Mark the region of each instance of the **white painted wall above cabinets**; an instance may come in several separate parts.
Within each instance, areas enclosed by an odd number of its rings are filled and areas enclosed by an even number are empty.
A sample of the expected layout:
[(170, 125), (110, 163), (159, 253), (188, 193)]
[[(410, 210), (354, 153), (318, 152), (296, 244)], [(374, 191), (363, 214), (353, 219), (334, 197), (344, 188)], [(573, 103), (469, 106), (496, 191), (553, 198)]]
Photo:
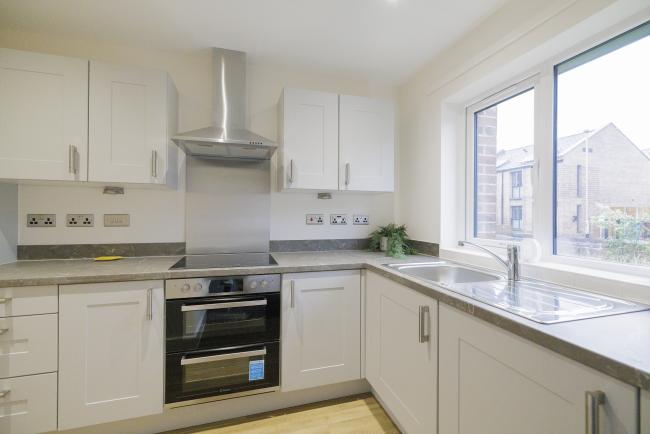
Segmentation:
[(279, 186), (284, 190), (305, 189), (377, 192), (392, 192), (394, 188), (395, 116), (393, 104), (386, 100), (299, 89), (285, 88), (279, 100), (279, 122), (278, 140), (280, 144)]
[(167, 173), (168, 166), (176, 169), (177, 149), (170, 140), (177, 127), (176, 90), (167, 73), (157, 70), (110, 64), (82, 59), (0, 48), (0, 116), (4, 121), (0, 126), (0, 178), (12, 180), (85, 181), (154, 184), (167, 184), (174, 187), (177, 181), (176, 171)]

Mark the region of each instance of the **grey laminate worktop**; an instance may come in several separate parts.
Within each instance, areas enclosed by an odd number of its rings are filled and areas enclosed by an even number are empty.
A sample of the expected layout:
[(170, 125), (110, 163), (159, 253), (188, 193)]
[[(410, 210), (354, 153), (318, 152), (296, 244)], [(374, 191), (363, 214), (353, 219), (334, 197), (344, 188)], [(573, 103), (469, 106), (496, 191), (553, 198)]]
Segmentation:
[(127, 258), (113, 262), (95, 262), (91, 260), (67, 260), (21, 261), (0, 266), (0, 288), (5, 287), (142, 280), (245, 274), (285, 273), (355, 269), (368, 269), (517, 335), (620, 380), (646, 390), (650, 390), (650, 311), (546, 325), (533, 322), (435, 285), (400, 273), (383, 265), (389, 263), (422, 261), (431, 260), (426, 256), (412, 256), (399, 261), (381, 254), (363, 251), (329, 251), (320, 252), (272, 253), (279, 265), (273, 266), (192, 270), (168, 270), (180, 257), (155, 257)]

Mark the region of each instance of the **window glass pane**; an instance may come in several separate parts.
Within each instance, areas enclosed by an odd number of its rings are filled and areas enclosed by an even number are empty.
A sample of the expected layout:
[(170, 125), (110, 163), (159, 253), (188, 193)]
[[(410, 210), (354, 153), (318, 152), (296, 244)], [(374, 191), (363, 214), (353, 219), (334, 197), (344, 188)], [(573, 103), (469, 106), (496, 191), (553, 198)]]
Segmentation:
[[(570, 67), (556, 66), (557, 108), (555, 203), (555, 252), (559, 255), (644, 265), (650, 265), (650, 136), (648, 109), (650, 101), (650, 35), (637, 29), (584, 54), (586, 61), (578, 56), (568, 61)], [(638, 35), (636, 40), (630, 38), (630, 34)], [(605, 53), (595, 57), (595, 53)]]
[(532, 216), (533, 203), (532, 170), (534, 159), (534, 90), (531, 89), (482, 110), (474, 113), (475, 128), (474, 135), (475, 174), (474, 197), (474, 237), (486, 239), (509, 240), (532, 236), (533, 225)]

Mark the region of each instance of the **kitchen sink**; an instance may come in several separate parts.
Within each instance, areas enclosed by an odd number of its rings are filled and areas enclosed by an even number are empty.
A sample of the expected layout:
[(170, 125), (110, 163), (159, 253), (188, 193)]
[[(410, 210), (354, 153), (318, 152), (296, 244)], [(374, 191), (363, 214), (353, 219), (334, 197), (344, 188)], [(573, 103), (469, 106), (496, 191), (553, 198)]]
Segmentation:
[(392, 264), (387, 266), (407, 275), (427, 281), (457, 293), (539, 323), (548, 324), (649, 310), (650, 306), (643, 305), (615, 298), (543, 282), (524, 279), (511, 283), (502, 276), (443, 261), (436, 262)]
[(495, 281), (504, 279), (497, 275), (475, 270), (461, 266), (442, 262), (432, 262), (430, 263), (404, 264), (391, 264), (389, 267), (408, 275), (443, 285), (443, 286), (457, 284), (472, 282)]

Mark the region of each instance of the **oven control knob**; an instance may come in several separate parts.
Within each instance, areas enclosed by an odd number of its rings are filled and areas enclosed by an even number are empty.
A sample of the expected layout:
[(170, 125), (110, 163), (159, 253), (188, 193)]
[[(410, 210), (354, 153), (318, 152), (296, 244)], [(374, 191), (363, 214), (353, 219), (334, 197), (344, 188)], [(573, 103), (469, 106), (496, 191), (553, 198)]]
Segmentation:
[(264, 288), (268, 286), (268, 281), (266, 280), (262, 280), (261, 283), (261, 287)]
[(197, 292), (202, 290), (203, 289), (203, 285), (200, 283), (196, 283), (194, 287), (194, 291), (198, 291)]
[(256, 289), (258, 285), (258, 282), (254, 280), (250, 282), (250, 288), (252, 289)]
[(184, 284), (183, 286), (182, 284), (181, 291), (184, 292), (188, 292), (190, 289), (190, 285), (188, 284)]

